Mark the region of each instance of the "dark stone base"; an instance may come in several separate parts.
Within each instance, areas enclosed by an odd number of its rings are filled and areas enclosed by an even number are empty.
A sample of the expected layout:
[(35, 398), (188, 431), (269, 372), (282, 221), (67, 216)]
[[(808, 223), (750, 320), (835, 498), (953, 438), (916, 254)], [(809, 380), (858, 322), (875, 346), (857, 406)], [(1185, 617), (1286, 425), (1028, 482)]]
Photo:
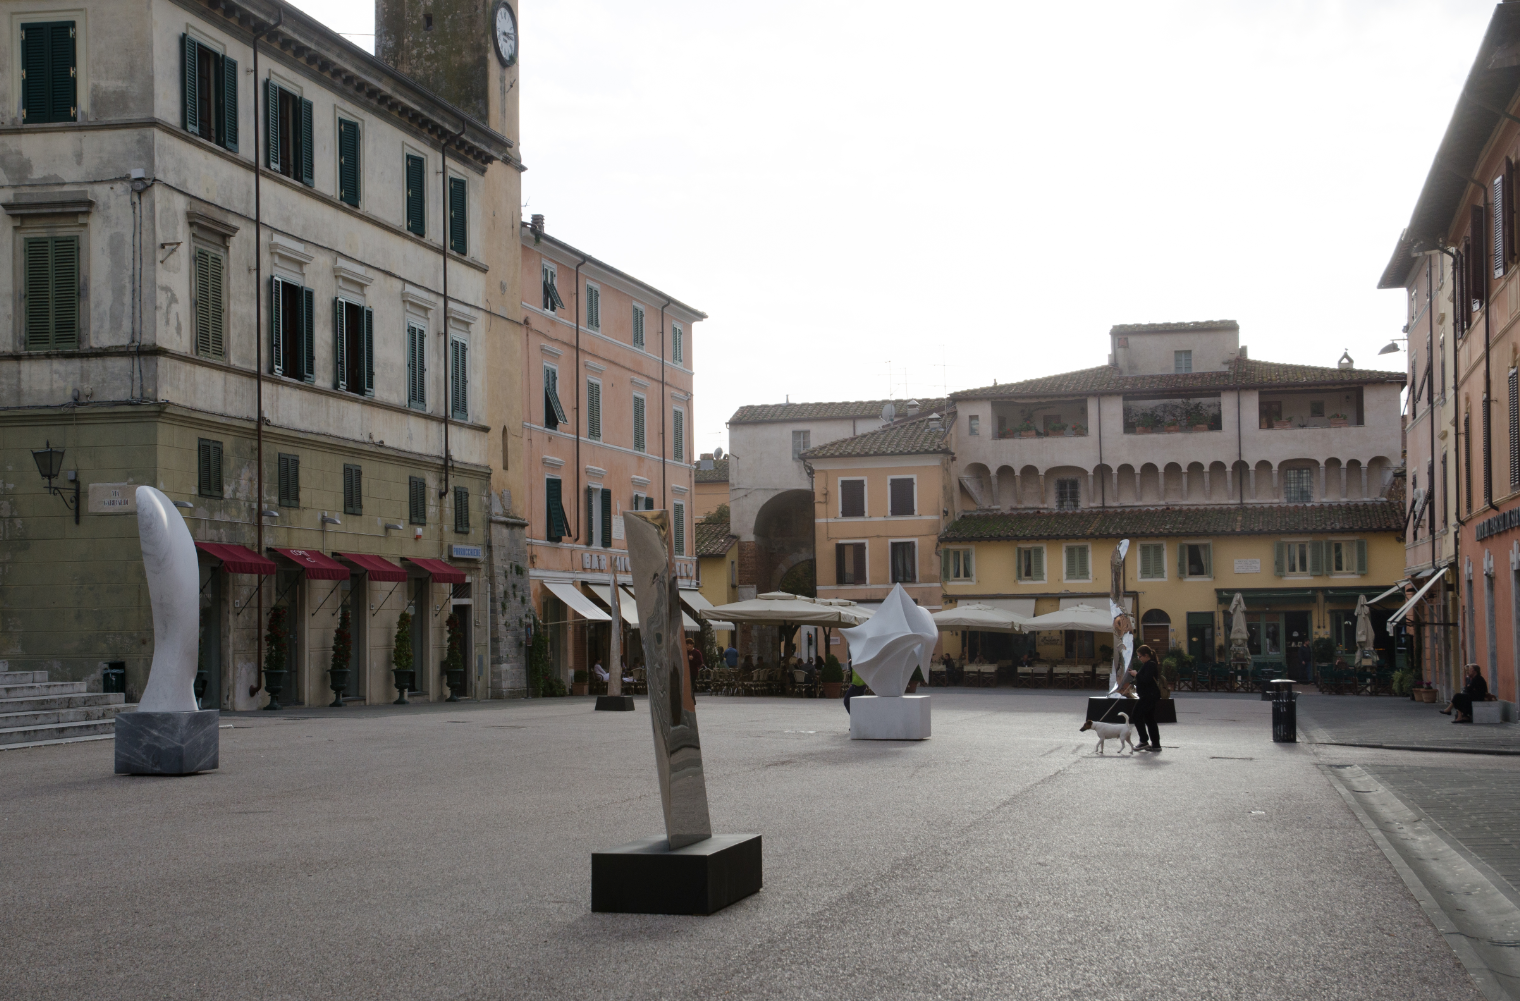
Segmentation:
[[(1119, 722), (1118, 713), (1125, 713), (1133, 723), (1134, 717), (1134, 703), (1138, 700), (1122, 699), (1109, 699), (1105, 697), (1089, 697), (1086, 719), (1104, 722)], [(1158, 723), (1177, 723), (1175, 700), (1171, 699), (1158, 700), (1156, 717)]]
[(762, 840), (759, 834), (719, 835), (672, 851), (666, 838), (649, 838), (592, 854), (592, 912), (703, 915), (710, 915), (762, 888)]
[(141, 775), (185, 775), (218, 768), (219, 744), (219, 710), (211, 709), (189, 712), (128, 712), (115, 716), (115, 773)]
[(595, 711), (634, 711), (633, 697), (629, 695), (612, 696), (604, 695), (596, 698)]

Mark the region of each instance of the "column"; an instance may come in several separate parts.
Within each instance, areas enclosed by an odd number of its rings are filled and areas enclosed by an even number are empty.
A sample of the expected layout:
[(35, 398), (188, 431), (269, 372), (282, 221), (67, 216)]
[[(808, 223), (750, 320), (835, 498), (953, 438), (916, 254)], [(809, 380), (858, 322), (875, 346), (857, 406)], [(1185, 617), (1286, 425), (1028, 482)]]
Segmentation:
[(1212, 501), (1211, 486), (1211, 469), (1206, 465), (1203, 471), (1203, 479), (1204, 499), (1206, 503)]

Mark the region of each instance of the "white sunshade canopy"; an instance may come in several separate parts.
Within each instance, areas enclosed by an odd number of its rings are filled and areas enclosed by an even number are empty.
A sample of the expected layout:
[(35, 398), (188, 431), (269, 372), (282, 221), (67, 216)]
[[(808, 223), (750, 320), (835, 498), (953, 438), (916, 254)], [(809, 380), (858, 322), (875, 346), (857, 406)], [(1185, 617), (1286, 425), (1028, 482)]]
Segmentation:
[(1112, 633), (1114, 619), (1107, 608), (1098, 608), (1084, 604), (1075, 605), (1029, 619), (1024, 624), (1025, 629), (1030, 632), (1039, 631), (1073, 630), (1106, 633)]
[[(631, 601), (620, 596), (619, 611), (623, 622), (633, 628), (639, 628), (639, 622), (636, 609)], [(611, 608), (611, 600), (610, 585), (605, 584), (585, 583), (586, 587), (609, 609)]]
[(1416, 592), (1408, 601), (1389, 617), (1388, 624), (1390, 628), (1405, 617), (1408, 613), (1420, 600), (1430, 588), (1442, 578), (1443, 574), (1438, 573), (1432, 575), (1429, 581)]
[[(1105, 596), (1084, 595), (1077, 597), (1064, 597), (1059, 599), (1058, 608), (1063, 611), (1071, 608), (1084, 607), (1103, 609), (1108, 607), (1109, 598)], [(1122, 602), (1126, 611), (1133, 616), (1134, 602), (1133, 597), (1125, 595)]]
[[(700, 619), (703, 611), (715, 607), (697, 589), (684, 587), (680, 589), (680, 598), (693, 616)], [(709, 620), (713, 628), (717, 630), (728, 630), (732, 631), (735, 627), (733, 623), (715, 620)]]
[(573, 611), (589, 621), (611, 622), (610, 614), (595, 606), (585, 595), (580, 592), (570, 582), (544, 581), (544, 586)]
[(871, 616), (871, 612), (852, 602), (842, 599), (814, 599), (782, 592), (771, 592), (749, 600), (731, 603), (701, 610), (701, 616), (706, 619), (749, 624), (802, 626), (807, 625), (842, 627), (852, 627), (867, 621)]
[(1012, 613), (1021, 619), (1029, 619), (1035, 617), (1036, 598), (979, 598), (975, 603), (987, 606), (1002, 611)]
[[(637, 604), (635, 594), (628, 585), (621, 585), (622, 597), (622, 607), (626, 609), (636, 609)], [(700, 624), (682, 608), (681, 612), (684, 630), (688, 632), (700, 632)], [(638, 628), (642, 618), (641, 612), (634, 611), (635, 618), (632, 622), (633, 628)]]
[(965, 629), (969, 630), (999, 632), (1022, 632), (1025, 619), (1012, 612), (975, 602), (969, 602), (932, 614), (935, 624), (942, 631)]

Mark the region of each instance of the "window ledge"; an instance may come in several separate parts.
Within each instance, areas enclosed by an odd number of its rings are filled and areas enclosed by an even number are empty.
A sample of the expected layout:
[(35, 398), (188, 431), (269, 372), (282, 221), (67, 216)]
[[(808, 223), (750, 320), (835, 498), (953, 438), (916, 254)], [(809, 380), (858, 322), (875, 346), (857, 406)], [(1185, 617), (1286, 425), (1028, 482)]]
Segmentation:
[(7, 214), (14, 216), (69, 214), (92, 213), (95, 203), (85, 192), (51, 192), (44, 195), (17, 194), (15, 198), (2, 206)]

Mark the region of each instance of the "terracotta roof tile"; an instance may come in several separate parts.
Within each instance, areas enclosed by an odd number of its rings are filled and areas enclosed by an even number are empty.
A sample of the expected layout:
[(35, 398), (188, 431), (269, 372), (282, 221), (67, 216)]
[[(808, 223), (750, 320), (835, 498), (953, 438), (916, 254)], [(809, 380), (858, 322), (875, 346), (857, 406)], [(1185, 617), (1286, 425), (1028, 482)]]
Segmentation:
[(1296, 505), (1234, 505), (1155, 508), (1098, 508), (1059, 512), (1052, 511), (965, 515), (954, 521), (940, 537), (946, 541), (983, 541), (1039, 539), (1147, 537), (1186, 535), (1198, 536), (1348, 532), (1401, 532), (1403, 525), (1402, 505), (1396, 498), (1384, 501)]
[(951, 393), (951, 400), (1000, 398), (1028, 395), (1127, 393), (1167, 390), (1217, 391), (1223, 389), (1266, 387), (1290, 388), (1302, 385), (1389, 383), (1403, 384), (1406, 378), (1403, 372), (1322, 367), (1237, 358), (1227, 369), (1210, 372), (1126, 376), (1110, 366), (1101, 366), (1016, 382)]
[(699, 483), (706, 483), (729, 482), (729, 460), (725, 458), (720, 460), (713, 460), (713, 469), (703, 469), (699, 466), (695, 472), (695, 481)]
[(902, 421), (870, 432), (833, 441), (803, 453), (801, 458), (808, 459), (846, 457), (948, 453), (949, 449), (945, 440), (954, 418), (954, 410), (946, 414), (935, 413), (907, 421)]
[(711, 523), (699, 521), (696, 524), (696, 555), (700, 557), (721, 556), (725, 555), (738, 539), (736, 535), (730, 534), (730, 524), (725, 522), (721, 523)]
[[(900, 399), (811, 403), (754, 405), (741, 406), (730, 419), (728, 423), (749, 423), (859, 418), (879, 418), (884, 406), (890, 402), (901, 415), (908, 401)], [(926, 413), (944, 407), (945, 399), (924, 399), (920, 398), (920, 411)]]

